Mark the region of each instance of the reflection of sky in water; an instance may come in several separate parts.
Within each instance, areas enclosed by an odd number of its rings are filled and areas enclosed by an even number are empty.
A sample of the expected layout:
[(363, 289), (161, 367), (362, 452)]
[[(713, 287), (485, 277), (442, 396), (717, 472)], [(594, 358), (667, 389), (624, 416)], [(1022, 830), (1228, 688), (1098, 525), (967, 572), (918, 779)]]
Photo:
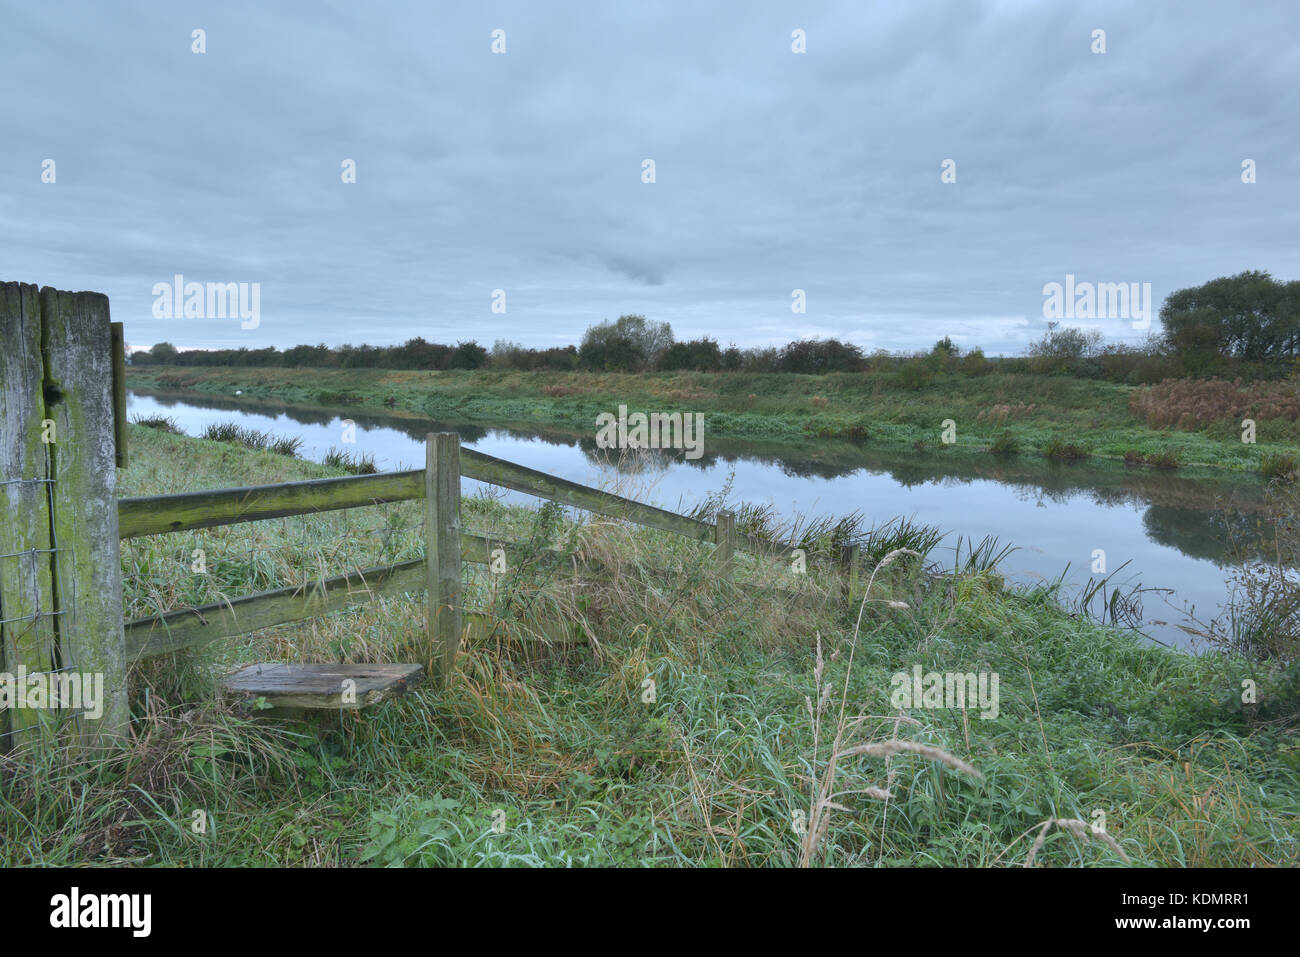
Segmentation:
[[(1055, 580), (1069, 564), (1068, 582), (1083, 583), (1090, 577), (1094, 549), (1104, 549), (1108, 572), (1129, 561), (1119, 579), (1175, 589), (1172, 609), (1158, 594), (1145, 597), (1145, 618), (1174, 622), (1184, 602), (1193, 604), (1201, 620), (1213, 617), (1226, 593), (1225, 572), (1208, 559), (1193, 557), (1151, 538), (1142, 518), (1149, 508), (1138, 500), (1101, 504), (1084, 491), (1048, 496), (1033, 489), (986, 479), (937, 478), (905, 486), (886, 472), (863, 470), (831, 478), (788, 475), (776, 464), (750, 460), (717, 461), (703, 468), (665, 460), (634, 475), (619, 477), (613, 468), (596, 466), (577, 446), (556, 444), (491, 430), (483, 438), (465, 445), (487, 454), (678, 511), (723, 488), (734, 469), (733, 499), (773, 505), (780, 514), (843, 514), (859, 509), (873, 525), (901, 516), (941, 528), (949, 536), (931, 559), (950, 565), (957, 536), (978, 541), (988, 534), (1020, 548), (1002, 563), (1002, 570), (1020, 581)], [(373, 455), (381, 471), (423, 467), (423, 443), (394, 428), (357, 426), (356, 444), (343, 446), (341, 418), (326, 424), (303, 424), (284, 414), (271, 415), (205, 408), (174, 399), (132, 394), (128, 400), (129, 416), (158, 414), (170, 417), (189, 435), (199, 434), (208, 424), (236, 420), (248, 427), (303, 439), (302, 457), (319, 460), (332, 447)], [(1171, 626), (1149, 626), (1148, 632), (1166, 643), (1187, 645), (1185, 633)], [(1193, 525), (1200, 521), (1201, 510), (1161, 507), (1184, 515)], [(537, 501), (530, 496), (496, 489), (508, 501)], [(464, 494), (478, 494), (482, 483), (466, 481)]]

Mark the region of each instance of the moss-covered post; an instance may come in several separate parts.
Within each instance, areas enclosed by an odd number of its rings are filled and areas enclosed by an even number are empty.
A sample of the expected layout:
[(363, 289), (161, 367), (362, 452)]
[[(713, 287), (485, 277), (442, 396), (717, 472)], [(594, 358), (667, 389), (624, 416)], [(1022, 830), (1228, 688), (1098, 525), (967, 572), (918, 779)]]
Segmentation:
[(440, 688), (448, 687), (453, 671), (461, 637), (461, 547), (459, 513), (460, 501), (460, 442), (457, 433), (431, 433), (426, 436), (425, 514), (427, 601), (427, 628), (432, 650), (432, 680)]
[(50, 443), (54, 585), (61, 613), (57, 621), (59, 664), (63, 673), (103, 683), (97, 718), (86, 714), (78, 721), (84, 743), (98, 746), (128, 734), (129, 720), (116, 491), (116, 450), (113, 387), (113, 350), (108, 298), (102, 294), (61, 292), (45, 286), (40, 292), (45, 370), (44, 392), (46, 415), (57, 439)]
[(22, 668), (30, 678), (7, 683), (10, 695), (22, 690), (22, 701), (10, 700), (0, 717), (14, 733), (3, 740), (11, 744), (39, 725), (54, 726), (48, 719), (62, 704), (75, 719), (81, 742), (95, 747), (119, 739), (129, 731), (117, 519), (111, 335), (107, 297), (92, 293), (71, 293), (8, 282), (0, 286), (0, 464), (0, 669), (15, 679)]
[(734, 513), (730, 511), (719, 511), (716, 516), (715, 537), (716, 548), (714, 556), (722, 572), (730, 574), (733, 570), (733, 561), (735, 541)]
[[(0, 675), (17, 676), (21, 671), (43, 673), (54, 668), (56, 607), (52, 583), (52, 554), (50, 550), (49, 461), (45, 439), (51, 437), (45, 427), (44, 368), (41, 347), (40, 301), (37, 286), (10, 282), (0, 284), (0, 517)], [(38, 724), (38, 712), (0, 700), (0, 754), (30, 741)]]

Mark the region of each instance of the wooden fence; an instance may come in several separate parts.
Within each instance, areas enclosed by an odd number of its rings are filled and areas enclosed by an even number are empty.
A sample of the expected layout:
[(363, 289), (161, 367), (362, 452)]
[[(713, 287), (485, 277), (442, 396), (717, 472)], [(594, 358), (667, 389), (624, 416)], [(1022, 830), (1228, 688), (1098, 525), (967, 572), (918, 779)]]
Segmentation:
[[(105, 706), (98, 721), (73, 716), (83, 739), (101, 743), (128, 732), (126, 689), (127, 668), (140, 659), (313, 617), (383, 596), (426, 591), (428, 634), (436, 651), (434, 680), (444, 687), (451, 675), (467, 617), (461, 601), (462, 562), (489, 564), (493, 547), (513, 545), (460, 532), (460, 478), (465, 477), (715, 545), (715, 556), (724, 568), (730, 568), (736, 548), (772, 555), (787, 555), (793, 548), (737, 533), (732, 513), (719, 512), (715, 523), (704, 522), (463, 448), (454, 432), (427, 436), (425, 469), (169, 495), (116, 499), (114, 465), (127, 462), (121, 328), (110, 320), (105, 296), (0, 283), (0, 331), (5, 347), (0, 360), (0, 462), (0, 675), (23, 665), (28, 673), (75, 672), (103, 675)], [(424, 501), (425, 557), (123, 623), (119, 541), (123, 539), (410, 500)], [(42, 723), (31, 711), (0, 710), (0, 742)], [(841, 556), (856, 570), (856, 549)]]

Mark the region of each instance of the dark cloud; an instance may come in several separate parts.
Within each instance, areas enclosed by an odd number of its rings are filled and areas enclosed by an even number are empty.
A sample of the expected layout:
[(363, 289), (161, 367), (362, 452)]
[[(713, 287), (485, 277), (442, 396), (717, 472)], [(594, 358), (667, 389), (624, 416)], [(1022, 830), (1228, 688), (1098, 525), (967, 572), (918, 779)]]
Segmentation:
[[(1, 277), (106, 292), (131, 342), (210, 346), (508, 338), (539, 345), (575, 341), (589, 323), (630, 311), (671, 322), (679, 335), (709, 334), (744, 344), (780, 343), (795, 335), (844, 335), (872, 350), (925, 347), (944, 334), (992, 352), (1018, 351), (1042, 330), (1042, 286), (1070, 274), (1097, 282), (1152, 282), (1157, 305), (1171, 290), (1252, 267), (1295, 279), (1300, 240), (1300, 160), (1292, 130), (1300, 108), (1299, 8), (1292, 2), (950, 3), (573, 4), (34, 4), (10, 7), (0, 37), (0, 179)], [(262, 283), (260, 327), (246, 331), (230, 320), (153, 320), (151, 288), (179, 273), (194, 281)], [(1137, 337), (1126, 320), (1097, 321), (1109, 338)], [(1258, 162), (1258, 184), (1241, 184), (1240, 162)], [(1088, 51), (1094, 28), (1107, 30), (1107, 54)], [(940, 163), (956, 160), (958, 183), (940, 184)], [(792, 29), (806, 30), (808, 53), (790, 52)], [(808, 313), (790, 313), (794, 288), (807, 291)], [(192, 29), (207, 30), (207, 53), (191, 53)], [(57, 184), (41, 184), (41, 162), (57, 161)], [(507, 54), (489, 52), (495, 28), (506, 30)], [(340, 182), (343, 160), (357, 161), (358, 183)], [(507, 290), (507, 313), (490, 312), (496, 288)], [(643, 159), (655, 159), (656, 183), (641, 183)]]

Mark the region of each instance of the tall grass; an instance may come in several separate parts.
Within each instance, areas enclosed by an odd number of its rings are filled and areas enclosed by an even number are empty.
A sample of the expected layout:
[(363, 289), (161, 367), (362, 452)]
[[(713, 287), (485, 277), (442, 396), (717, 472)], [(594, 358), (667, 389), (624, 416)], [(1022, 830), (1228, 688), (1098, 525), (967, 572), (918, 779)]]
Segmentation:
[[(222, 669), (252, 661), (429, 661), (422, 594), (387, 599), (135, 666), (131, 681), (136, 744), (110, 762), (68, 752), (10, 757), (0, 799), (0, 863), (351, 866), (420, 865), (516, 866), (1081, 865), (1296, 865), (1300, 763), (1276, 730), (1234, 692), (1260, 669), (1230, 654), (1175, 655), (1066, 612), (1045, 592), (1006, 590), (988, 564), (1005, 546), (977, 543), (949, 570), (893, 548), (873, 558), (864, 595), (848, 608), (838, 574), (737, 553), (734, 575), (721, 571), (708, 544), (550, 506), (530, 510), (478, 495), (462, 502), (462, 526), (505, 546), (506, 573), (465, 566), (465, 603), (491, 617), (493, 627), (469, 630), (448, 689), (421, 688), (361, 714), (328, 713), (300, 726), (244, 715), (214, 690)], [(132, 617), (422, 555), (419, 503), (400, 503), (124, 541), (125, 614)], [(337, 471), (312, 463), (133, 428), (131, 467), (121, 472), (121, 495), (320, 477)], [(942, 671), (996, 671), (1002, 676), (1000, 715), (892, 704), (891, 675), (915, 666)], [(1101, 808), (1114, 843), (1076, 837), (1067, 821), (1092, 821)], [(897, 523), (892, 533), (856, 530), (879, 544), (905, 533), (924, 546), (931, 532)], [(207, 574), (191, 571), (197, 548), (207, 552)], [(1259, 685), (1264, 696), (1284, 690), (1280, 680)]]
[(254, 451), (266, 450), (277, 454), (292, 457), (296, 456), (303, 443), (302, 439), (297, 437), (277, 436), (271, 433), (242, 426), (236, 423), (211, 423), (201, 434), (201, 438), (235, 444)]

